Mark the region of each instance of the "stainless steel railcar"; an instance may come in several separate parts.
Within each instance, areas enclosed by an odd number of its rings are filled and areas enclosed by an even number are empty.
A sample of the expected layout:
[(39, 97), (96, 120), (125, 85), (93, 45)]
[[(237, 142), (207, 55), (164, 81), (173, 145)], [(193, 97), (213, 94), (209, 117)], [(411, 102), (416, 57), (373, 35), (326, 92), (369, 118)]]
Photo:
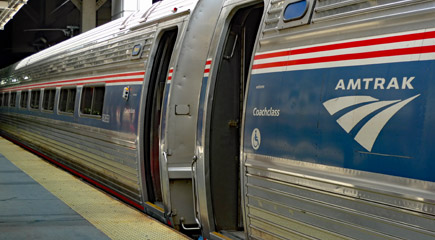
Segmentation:
[[(159, 1), (149, 9), (112, 22), (33, 55), (1, 71), (2, 84), (1, 131), (3, 135), (23, 144), (68, 170), (90, 181), (134, 206), (175, 227), (195, 224), (190, 166), (194, 148), (194, 134), (189, 134), (195, 130), (195, 91), (199, 92), (200, 86), (191, 79), (201, 79), (209, 43), (223, 2), (219, 1)], [(172, 144), (166, 160), (159, 159), (159, 149), (166, 144)], [(161, 124), (168, 129), (177, 128), (172, 132), (159, 131)], [(188, 88), (191, 92), (180, 94), (179, 88)]]
[(238, 238), (263, 239), (435, 239), (435, 167), (433, 142), (435, 125), (433, 113), (435, 66), (435, 2), (425, 0), (384, 1), (292, 0), (254, 1), (250, 0), (200, 1), (162, 1), (149, 10), (108, 24), (30, 57), (2, 71), (1, 134), (21, 143), (152, 215), (180, 229), (200, 229), (204, 237), (214, 239)]

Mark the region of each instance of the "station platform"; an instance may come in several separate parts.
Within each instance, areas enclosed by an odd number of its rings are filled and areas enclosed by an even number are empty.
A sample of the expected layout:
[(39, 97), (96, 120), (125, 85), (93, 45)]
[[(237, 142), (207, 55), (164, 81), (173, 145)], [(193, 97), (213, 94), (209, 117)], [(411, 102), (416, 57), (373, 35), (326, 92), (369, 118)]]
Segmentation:
[(46, 240), (63, 239), (90, 239), (94, 240), (117, 239), (133, 240), (138, 239), (150, 240), (157, 239), (189, 239), (188, 237), (159, 222), (86, 183), (5, 139), (0, 137), (0, 240), (42, 239)]

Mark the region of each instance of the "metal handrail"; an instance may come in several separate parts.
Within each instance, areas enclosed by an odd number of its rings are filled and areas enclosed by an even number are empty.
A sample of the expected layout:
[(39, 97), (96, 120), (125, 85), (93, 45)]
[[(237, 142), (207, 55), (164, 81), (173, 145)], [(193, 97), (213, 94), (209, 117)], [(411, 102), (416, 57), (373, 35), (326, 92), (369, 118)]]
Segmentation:
[(191, 166), (192, 180), (192, 190), (194, 205), (194, 214), (195, 220), (198, 226), (196, 227), (186, 227), (184, 224), (184, 218), (180, 218), (180, 222), (183, 229), (186, 230), (200, 230), (201, 228), (201, 224), (199, 219), (198, 218), (198, 212), (196, 187), (196, 170), (195, 166), (197, 161), (197, 156), (195, 155), (192, 160)]

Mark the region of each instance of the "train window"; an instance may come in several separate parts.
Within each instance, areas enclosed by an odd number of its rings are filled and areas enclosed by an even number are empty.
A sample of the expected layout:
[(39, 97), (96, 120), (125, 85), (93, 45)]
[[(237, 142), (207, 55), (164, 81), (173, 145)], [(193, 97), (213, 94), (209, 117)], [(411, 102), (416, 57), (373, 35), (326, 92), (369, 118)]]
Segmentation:
[(142, 48), (141, 44), (136, 44), (133, 48), (132, 52), (132, 56), (138, 56), (140, 53)]
[(285, 29), (298, 26), (309, 24), (311, 13), (314, 8), (314, 0), (285, 0), (283, 7), (281, 16), (278, 25), (278, 29), (282, 30)]
[(1, 93), (0, 94), (0, 107), (3, 106), (3, 95), (5, 94)]
[(104, 98), (105, 91), (105, 87), (103, 86), (93, 86), (89, 87), (84, 87), (82, 91), (82, 94), (80, 110), (82, 114), (86, 114), (90, 115), (101, 116), (102, 114)]
[(23, 108), (27, 108), (28, 103), (27, 99), (28, 101), (28, 91), (22, 91), (21, 94), (20, 103), (20, 107)]
[(60, 112), (69, 113), (74, 113), (75, 102), (76, 92), (76, 88), (64, 88), (66, 89), (61, 89), (60, 95), (59, 106), (59, 110)]
[(33, 109), (39, 109), (40, 102), (40, 98), (41, 90), (33, 90), (31, 91), (31, 95), (30, 108)]
[(232, 58), (233, 57), (237, 42), (238, 38), (238, 34), (234, 33), (235, 32), (230, 32), (227, 41), (226, 46), (224, 52), (224, 58), (227, 59), (227, 60)]
[(288, 4), (284, 11), (283, 16), (285, 21), (289, 21), (298, 19), (302, 18), (305, 14), (307, 10), (308, 5), (306, 0), (301, 0), (303, 1), (299, 1)]
[(16, 99), (17, 93), (15, 92), (11, 92), (10, 96), (11, 94), (10, 103), (10, 107), (15, 107), (16, 105)]
[(4, 99), (3, 106), (7, 107), (8, 105), (9, 107), (9, 93), (5, 93), (4, 95)]
[(43, 102), (42, 106), (44, 110), (54, 111), (54, 103), (56, 90), (54, 89), (45, 89), (44, 91), (43, 98)]

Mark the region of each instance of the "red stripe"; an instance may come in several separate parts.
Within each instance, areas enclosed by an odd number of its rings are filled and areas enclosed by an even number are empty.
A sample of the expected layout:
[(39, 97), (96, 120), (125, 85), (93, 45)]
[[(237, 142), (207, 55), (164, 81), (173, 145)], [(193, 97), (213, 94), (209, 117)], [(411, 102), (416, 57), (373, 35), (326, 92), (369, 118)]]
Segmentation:
[(212, 62), (212, 60), (207, 60), (206, 63), (206, 65), (210, 65)]
[(205, 68), (204, 73), (209, 73), (210, 71), (210, 69), (206, 69)]
[(417, 54), (430, 53), (435, 52), (435, 45), (429, 46), (415, 47), (411, 48), (385, 50), (369, 52), (357, 53), (347, 54), (334, 56), (330, 56), (314, 58), (302, 59), (286, 61), (277, 62), (261, 64), (257, 64), (253, 66), (253, 69), (259, 69), (275, 67), (279, 67), (297, 65), (309, 64), (329, 62), (338, 61), (353, 60), (373, 58), (384, 57), (397, 56), (413, 54)]
[(260, 69), (267, 68), (280, 67), (284, 67), (288, 65), (288, 62), (287, 61), (284, 61), (280, 62), (276, 62), (260, 64), (253, 65), (252, 69)]
[(309, 48), (292, 50), (290, 54), (301, 54), (314, 52), (327, 51), (339, 49), (368, 46), (384, 44), (401, 42), (427, 39), (435, 37), (435, 31), (431, 32), (410, 34), (406, 35), (394, 36), (382, 38), (363, 40), (351, 42), (334, 44), (324, 46), (320, 46)]
[(174, 71), (172, 67), (169, 71), (169, 73), (174, 73), (172, 72)]
[(98, 187), (111, 194), (118, 198), (139, 209), (143, 211), (144, 210), (144, 206), (142, 206), (129, 198), (126, 197), (122, 195), (110, 188), (76, 171), (49, 157), (42, 153), (19, 142), (4, 135), (1, 135), (5, 138), (26, 149), (47, 160), (58, 166), (71, 173)]
[(435, 31), (430, 32), (418, 33), (396, 36), (392, 36), (388, 37), (371, 39), (342, 43), (333, 44), (321, 46), (311, 47), (299, 49), (289, 50), (278, 52), (263, 54), (256, 55), (254, 59), (256, 60), (268, 58), (281, 57), (291, 55), (319, 52), (358, 47), (370, 46), (383, 44), (403, 42), (407, 41), (420, 40), (435, 38)]
[(167, 80), (172, 80), (172, 76), (168, 76)]
[(286, 51), (277, 52), (264, 54), (258, 55), (257, 54), (254, 58), (254, 60), (258, 60), (262, 59), (278, 57), (282, 57), (290, 55), (290, 50), (286, 50)]
[[(129, 82), (139, 82), (143, 81), (143, 78), (137, 78), (135, 79), (130, 79), (114, 80), (109, 80), (103, 82), (105, 83), (112, 83)], [(78, 85), (84, 85), (97, 83), (101, 83), (101, 81), (97, 81), (95, 82), (91, 82), (81, 83), (76, 84)]]
[(119, 74), (109, 75), (94, 77), (82, 78), (80, 79), (66, 80), (51, 82), (47, 82), (43, 83), (33, 84), (22, 86), (12, 87), (4, 89), (7, 90), (13, 90), (22, 89), (26, 88), (37, 87), (41, 88), (41, 86), (48, 85), (57, 84), (61, 84), (57, 86), (63, 86), (62, 82), (63, 83), (70, 83), (70, 85), (75, 82), (81, 81), (92, 80), (102, 79), (106, 78), (121, 77), (139, 75), (143, 75), (146, 73), (144, 72), (136, 72), (134, 73), (127, 73)]
[[(89, 84), (102, 83), (102, 82), (106, 83), (110, 83), (129, 82), (139, 82), (143, 81), (143, 78), (136, 78), (134, 79), (125, 79), (115, 80), (99, 81), (82, 83), (78, 83), (62, 84), (53, 85), (52, 83), (49, 83), (45, 85), (45, 88), (54, 88), (58, 87), (75, 86), (80, 86)], [(17, 91), (22, 90), (26, 90), (31, 89), (30, 87), (26, 86), (24, 87), (17, 87), (14, 89), (13, 90)], [(43, 84), (42, 86), (38, 86), (38, 88), (43, 88), (44, 86)], [(1, 92), (10, 91), (8, 90), (2, 90)], [(32, 90), (34, 90), (33, 87)]]

